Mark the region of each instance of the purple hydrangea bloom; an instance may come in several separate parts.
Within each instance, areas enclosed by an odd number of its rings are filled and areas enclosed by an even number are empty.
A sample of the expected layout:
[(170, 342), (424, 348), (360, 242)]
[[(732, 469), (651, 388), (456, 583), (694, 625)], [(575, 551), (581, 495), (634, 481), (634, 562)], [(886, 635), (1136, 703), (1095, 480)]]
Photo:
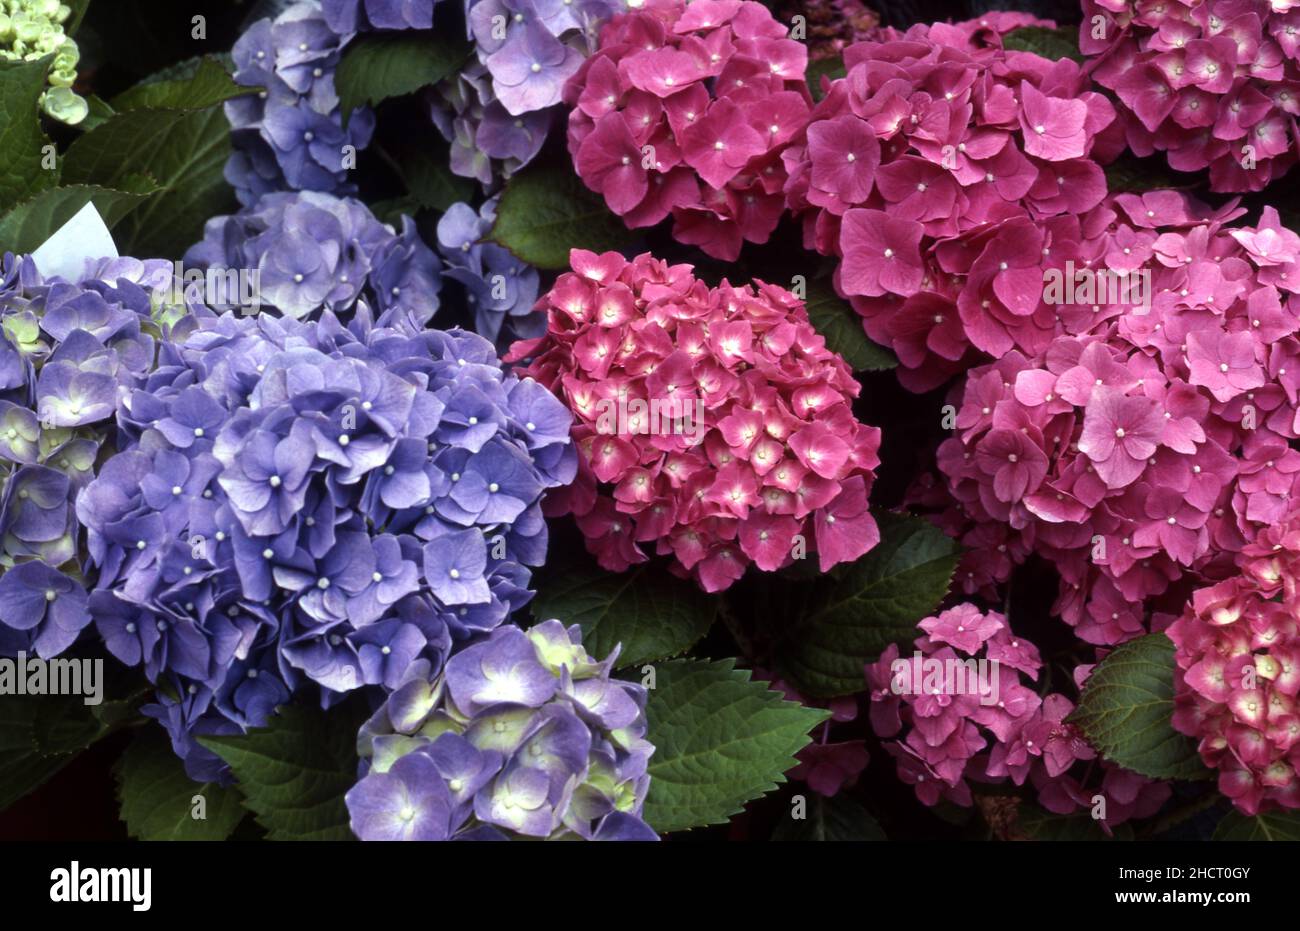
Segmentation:
[(356, 29), (336, 30), (330, 26), (318, 0), (301, 0), (273, 19), (258, 20), (238, 39), (233, 50), (236, 83), (263, 90), (226, 102), (225, 111), (232, 128), (233, 153), (224, 173), (243, 205), (251, 205), (262, 195), (273, 191), (304, 190), (350, 195), (356, 188), (346, 180), (356, 152), (368, 146), (374, 131), (374, 113), (365, 107), (351, 113), (345, 130), (333, 79), (342, 49), (352, 39)]
[(82, 531), (74, 510), (75, 495), (92, 480), (101, 446), (115, 439), (114, 413), (120, 396), (140, 384), (152, 365), (158, 341), (184, 311), (170, 302), (173, 269), (169, 262), (121, 258), (88, 261), (78, 281), (43, 277), (30, 257), (6, 254), (0, 262), (0, 652), (10, 655), (22, 649), (47, 658), (65, 651), (90, 622), (82, 561)]
[(437, 0), (322, 0), (324, 16), (331, 29), (340, 34), (354, 33), (368, 28), (382, 30), (427, 29), (433, 28), (433, 13)]
[(415, 332), (432, 320), (438, 309), (442, 270), (438, 257), (420, 238), (410, 217), (404, 217), (401, 233), (377, 220), (367, 207), (359, 201), (316, 192), (270, 193), (236, 214), (213, 218), (206, 223), (204, 240), (188, 249), (184, 264), (197, 269), (239, 269), (255, 274), (260, 301), (288, 317), (305, 318), (325, 308), (340, 317), (354, 313), (375, 320), (381, 326), (400, 326)]
[(77, 514), (88, 530), (88, 553), (99, 574), (88, 608), (110, 652), (165, 687), (150, 712), (165, 724), (194, 778), (209, 778), (219, 764), (192, 736), (262, 726), (275, 706), (310, 682), (327, 706), (357, 687), (398, 688), (415, 662), (438, 672), (453, 649), (495, 628), (530, 599), (528, 567), (541, 564), (547, 543), (540, 502), (545, 490), (571, 482), (577, 468), (563, 405), (534, 382), (506, 373), (488, 341), (463, 331), (420, 330), (401, 315), (384, 327), (357, 311), (345, 326), (328, 307), (314, 320), (200, 312), (189, 339), (162, 346), (157, 369), (120, 400), (121, 447), (77, 498)]
[(410, 665), (406, 678), (359, 732), (360, 780), (346, 795), (353, 831), (363, 840), (421, 840), (530, 838), (608, 840), (654, 840), (657, 835), (639, 816), (650, 784), (647, 765), (654, 748), (646, 741), (645, 689), (610, 676), (618, 651), (598, 662), (582, 648), (580, 630), (551, 619), (527, 631), (505, 625), (451, 657), (440, 673), (424, 660)]
[(491, 198), (477, 210), (465, 203), (453, 204), (440, 218), (437, 229), (438, 248), (443, 258), (446, 277), (460, 283), (466, 290), (467, 300), (475, 310), (475, 330), (504, 348), (517, 339), (530, 339), (541, 335), (546, 325), (545, 315), (534, 310), (539, 290), (539, 275), (536, 269), (521, 262), (505, 248), (485, 240), (495, 220), (497, 198)]

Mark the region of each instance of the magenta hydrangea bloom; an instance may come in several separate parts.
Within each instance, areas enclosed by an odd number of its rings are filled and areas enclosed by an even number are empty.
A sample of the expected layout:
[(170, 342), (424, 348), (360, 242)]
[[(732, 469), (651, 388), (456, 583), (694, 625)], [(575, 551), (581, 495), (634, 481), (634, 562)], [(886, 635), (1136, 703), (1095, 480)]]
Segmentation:
[(548, 500), (550, 513), (573, 513), (600, 565), (615, 572), (646, 560), (645, 544), (672, 558), (674, 571), (692, 577), (710, 593), (731, 586), (751, 562), (770, 572), (815, 551), (822, 571), (862, 555), (879, 541), (878, 529), (867, 508), (880, 440), (880, 430), (857, 422), (850, 405), (860, 390), (844, 360), (830, 351), (809, 322), (803, 303), (789, 291), (763, 282), (736, 288), (724, 280), (716, 289), (693, 277), (691, 265), (671, 266), (646, 254), (629, 261), (619, 254), (572, 251), (572, 267), (538, 303), (549, 314), (547, 335), (515, 344), (506, 360), (532, 359), (526, 373), (554, 391), (573, 409), (580, 464), (577, 482)]
[(616, 17), (601, 29), (599, 47), (567, 84), (563, 98), (570, 107), (568, 143), (578, 174), (632, 228), (653, 226), (672, 214), (675, 238), (724, 260), (735, 260), (743, 241), (765, 243), (782, 215), (785, 174), (779, 152), (804, 125), (811, 102), (805, 82), (807, 51), (760, 3), (747, 0), (650, 0), (637, 10)]
[(1297, 625), (1297, 607), (1300, 603), (1300, 513), (1293, 511), (1285, 521), (1265, 529), (1242, 553), (1241, 574), (1195, 591), (1183, 615), (1166, 630), (1176, 645), (1176, 704), (1173, 722), (1177, 729), (1196, 738), (1203, 761), (1218, 772), (1218, 789), (1249, 815), (1275, 808), (1300, 808), (1300, 783), (1295, 772), (1300, 763), (1300, 714), (1297, 710), (1297, 696), (1300, 692), (1300, 629)]
[[(1147, 276), (1148, 300), (1137, 303), (1059, 303), (1055, 336), (1033, 356), (1014, 351), (969, 373), (953, 395), (957, 435), (941, 444), (936, 458), (957, 506), (940, 521), (971, 548), (957, 575), (966, 592), (988, 592), (1032, 551), (1050, 560), (1062, 577), (1057, 611), (1089, 643), (1113, 645), (1145, 633), (1148, 600), (1164, 595), (1182, 576), (1210, 571), (1286, 513), (1300, 466), (1300, 453), (1294, 449), (1300, 372), (1300, 321), (1293, 302), (1299, 275), (1300, 236), (1282, 227), (1269, 208), (1256, 228), (1228, 228), (1238, 210), (1207, 213), (1180, 194), (1120, 195), (1099, 209), (1105, 234), (1091, 247), (1072, 253), (1081, 275), (1102, 276), (1119, 270)], [(914, 500), (935, 504), (942, 497), (922, 488)]]
[(1030, 354), (1041, 350), (1053, 334), (1055, 311), (1038, 300), (1045, 269), (1061, 263), (1074, 243), (1090, 241), (1101, 232), (1085, 219), (1108, 193), (1101, 164), (1113, 155), (1116, 142), (1106, 133), (1116, 116), (1106, 98), (1089, 90), (1086, 76), (1076, 64), (1002, 49), (1001, 33), (1025, 24), (1025, 16), (990, 16), (970, 23), (913, 27), (905, 33), (887, 29), (845, 50), (846, 78), (824, 83), (825, 97), (812, 111), (808, 124), (782, 153), (789, 208), (803, 220), (805, 244), (823, 254), (842, 258), (835, 285), (863, 317), (867, 334), (899, 355), (902, 384), (917, 391), (932, 389), (985, 354), (998, 357), (1014, 349)]
[(1300, 113), (1300, 11), (1289, 3), (1257, 3), (1240, 0), (1183, 0), (1166, 3), (1136, 3), (1129, 0), (1085, 0), (1079, 38), (1081, 51), (1094, 58), (1089, 65), (1093, 78), (1117, 96), (1128, 147), (1140, 156), (1164, 151), (1172, 168), (1183, 171), (1209, 170), (1211, 189), (1223, 192), (1259, 191), (1287, 172), (1296, 160), (1296, 115)]
[(1075, 704), (1058, 691), (1041, 696), (1032, 687), (1044, 665), (1036, 647), (1012, 632), (1004, 616), (964, 602), (923, 621), (911, 655), (900, 657), (899, 647), (892, 643), (875, 663), (865, 668), (871, 698), (870, 720), (886, 751), (896, 759), (899, 779), (913, 787), (920, 801), (930, 806), (945, 801), (969, 807), (974, 801), (969, 782), (1029, 784), (1037, 790), (1039, 804), (1058, 815), (1093, 808), (1097, 794), (1106, 799), (1103, 828), (1154, 813), (1171, 795), (1170, 787), (1100, 760), (1075, 726), (1065, 721)]

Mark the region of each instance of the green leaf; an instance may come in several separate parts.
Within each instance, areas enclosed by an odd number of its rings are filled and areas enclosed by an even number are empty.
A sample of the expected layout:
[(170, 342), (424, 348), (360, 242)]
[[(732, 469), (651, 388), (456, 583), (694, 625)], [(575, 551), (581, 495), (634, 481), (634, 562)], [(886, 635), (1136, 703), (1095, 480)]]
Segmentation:
[[(115, 767), (121, 816), (131, 837), (141, 840), (226, 840), (246, 815), (237, 789), (193, 782), (186, 774), (183, 763), (176, 755), (162, 730), (151, 726), (137, 732)], [(202, 818), (193, 817), (199, 797), (203, 799)]]
[(807, 82), (814, 102), (820, 102), (824, 97), (821, 87), (821, 78), (824, 74), (833, 81), (846, 76), (846, 69), (842, 58), (835, 57), (810, 61), (807, 68)]
[(113, 232), (123, 254), (154, 257), (178, 257), (183, 250), (201, 238), (206, 219), (230, 210), (234, 197), (222, 174), (230, 152), (229, 126), (220, 107), (212, 106), (199, 110), (133, 110), (117, 114), (71, 143), (64, 160), (64, 183), (130, 190), (126, 178), (144, 175), (154, 180), (162, 189), (132, 211)]
[(671, 575), (657, 563), (648, 563), (622, 574), (608, 573), (581, 555), (556, 553), (536, 583), (537, 592), (531, 612), (539, 619), (557, 618), (567, 625), (577, 623), (582, 629), (584, 646), (592, 655), (603, 658), (617, 645), (622, 644), (619, 667), (635, 666), (681, 654), (705, 635), (716, 618), (716, 603), (694, 584)]
[(644, 811), (645, 820), (658, 832), (667, 833), (725, 821), (748, 802), (775, 788), (784, 779), (783, 774), (795, 765), (794, 754), (809, 742), (808, 730), (828, 717), (828, 712), (787, 701), (761, 681), (751, 681), (749, 671), (734, 669), (735, 660), (674, 660), (657, 666), (655, 688), (648, 693), (648, 736), (656, 749), (649, 766), (651, 783)]
[(93, 202), (110, 229), (159, 188), (144, 179), (137, 179), (139, 190), (133, 191), (114, 190), (88, 185), (73, 185), (49, 189), (16, 206), (0, 219), (0, 246), (16, 253), (29, 253), (39, 246), (88, 203)]
[(365, 34), (344, 48), (335, 77), (335, 84), (345, 125), (353, 110), (367, 104), (376, 105), (386, 99), (407, 95), (441, 80), (456, 71), (469, 55), (468, 46), (462, 42), (455, 42), (429, 31), (405, 31), (399, 32)]
[(497, 218), (488, 238), (507, 248), (519, 259), (538, 268), (568, 269), (571, 248), (586, 249), (596, 252), (624, 250), (636, 237), (608, 208), (601, 197), (587, 188), (571, 167), (535, 163), (509, 179), (498, 206)]
[(328, 715), (317, 708), (283, 707), (267, 728), (255, 729), (242, 736), (203, 737), (198, 740), (232, 766), (245, 799), (245, 806), (253, 812), (272, 840), (352, 840), (343, 796), (356, 781), (356, 732), (364, 718), (355, 702), (332, 708)]
[(1215, 831), (1213, 839), (1217, 841), (1300, 841), (1300, 813), (1276, 811), (1264, 813), (1251, 817), (1242, 814), (1234, 809), (1221, 820)]
[(1026, 26), (1011, 31), (1003, 37), (1003, 47), (1009, 51), (1022, 51), (1034, 53), (1052, 61), (1068, 58), (1081, 63), (1084, 59), (1078, 48), (1077, 29), (1073, 27), (1050, 28), (1034, 26)]
[(1114, 836), (1107, 835), (1098, 822), (1085, 815), (1060, 815), (1049, 812), (1030, 802), (1023, 802), (1018, 806), (1016, 824), (1028, 839), (1044, 841), (1092, 841), (1123, 840), (1132, 838), (1132, 827), (1126, 824), (1114, 828)]
[(800, 618), (775, 617), (769, 622), (776, 640), (773, 651), (780, 674), (809, 697), (828, 698), (865, 690), (864, 666), (878, 657), (889, 644), (912, 641), (918, 634), (916, 623), (932, 613), (946, 595), (960, 554), (957, 544), (929, 522), (905, 515), (883, 513), (877, 515), (882, 541), (860, 559), (807, 586), (806, 610)]
[(101, 125), (114, 115), (115, 111), (108, 103), (98, 96), (93, 94), (84, 94), (88, 107), (88, 115), (75, 127), (80, 131), (87, 132)]
[(58, 183), (58, 170), (43, 168), (44, 148), (49, 142), (41, 127), (39, 97), (45, 89), (46, 75), (54, 56), (48, 55), (40, 60), (28, 62), (0, 62), (0, 209), (4, 209)]
[(829, 798), (814, 794), (808, 800), (806, 817), (797, 820), (792, 817), (793, 811), (789, 812), (773, 832), (771, 840), (782, 842), (849, 842), (882, 841), (887, 839), (878, 822), (859, 802), (849, 796), (842, 794)]
[(92, 706), (85, 705), (83, 696), (6, 695), (0, 698), (0, 812), (37, 788), (67, 764), (81, 751), (108, 733), (112, 728), (98, 719)]
[(854, 371), (881, 371), (895, 368), (899, 362), (890, 351), (876, 344), (867, 337), (863, 327), (863, 319), (848, 302), (838, 296), (829, 282), (822, 279), (815, 279), (808, 284), (806, 307), (811, 324), (825, 338), (828, 349), (841, 355)]
[(412, 154), (401, 162), (401, 173), (408, 190), (420, 206), (444, 212), (455, 203), (468, 201), (474, 196), (475, 184), (472, 179), (460, 177), (451, 172), (446, 159), (433, 158), (426, 149)]
[(1174, 730), (1171, 721), (1173, 706), (1174, 645), (1164, 633), (1156, 633), (1122, 644), (1097, 665), (1086, 682), (1078, 706), (1066, 720), (1080, 727), (1092, 746), (1106, 759), (1153, 779), (1203, 779), (1211, 775), (1201, 763), (1192, 740)]
[(203, 109), (236, 97), (256, 92), (256, 88), (238, 85), (220, 62), (210, 56), (192, 60), (186, 67), (169, 71), (174, 77), (153, 76), (122, 93), (111, 101), (112, 108), (118, 112), (141, 109), (169, 109), (190, 110)]

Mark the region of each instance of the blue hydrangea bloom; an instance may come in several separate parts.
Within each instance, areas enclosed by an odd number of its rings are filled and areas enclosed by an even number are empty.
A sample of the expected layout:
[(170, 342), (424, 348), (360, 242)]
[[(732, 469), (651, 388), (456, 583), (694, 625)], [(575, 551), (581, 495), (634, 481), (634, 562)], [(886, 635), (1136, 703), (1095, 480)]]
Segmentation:
[(591, 657), (581, 645), (580, 630), (551, 619), (525, 632), (508, 624), (448, 659), (441, 673), (423, 660), (410, 666), (404, 679), (359, 733), (360, 780), (345, 796), (353, 830), (362, 840), (536, 839), (655, 840), (656, 834), (640, 817), (650, 778), (646, 769), (654, 748), (646, 741), (645, 692), (642, 686), (610, 677), (618, 650), (601, 662)]
[(505, 248), (485, 240), (495, 220), (497, 198), (491, 198), (477, 210), (465, 203), (454, 204), (440, 218), (437, 228), (438, 249), (444, 260), (445, 276), (460, 283), (465, 288), (467, 301), (475, 311), (475, 330), (504, 349), (517, 339), (530, 339), (541, 335), (547, 325), (545, 315), (534, 310), (539, 290), (539, 274), (536, 269), (522, 262)]
[(438, 311), (442, 269), (437, 255), (421, 240), (410, 217), (404, 217), (401, 233), (378, 221), (365, 205), (354, 199), (307, 191), (268, 194), (234, 215), (213, 218), (205, 225), (205, 238), (186, 252), (185, 266), (200, 269), (235, 269), (255, 273), (261, 304), (292, 318), (304, 318), (325, 309), (340, 317), (354, 314), (375, 319), (380, 327), (402, 326), (413, 332), (424, 327)]
[(324, 15), (331, 29), (340, 34), (354, 33), (368, 28), (381, 30), (428, 29), (433, 28), (433, 11), (437, 0), (322, 0)]
[(149, 712), (164, 722), (194, 778), (214, 778), (221, 764), (193, 738), (264, 724), (271, 709), (307, 683), (314, 683), (325, 705), (364, 685), (395, 689), (416, 660), (437, 671), (456, 646), (495, 628), (530, 599), (530, 569), (544, 561), (547, 533), (540, 502), (545, 491), (573, 480), (577, 458), (568, 438), (568, 409), (534, 381), (505, 373), (490, 343), (473, 333), (378, 325), (359, 312), (345, 325), (327, 308), (314, 320), (197, 312), (197, 328), (185, 341), (162, 346), (157, 369), (119, 402), (123, 443), (76, 500), (98, 581), (87, 605), (111, 653), (165, 687)]
[(226, 102), (225, 111), (232, 128), (233, 153), (224, 172), (242, 204), (250, 205), (268, 191), (305, 190), (344, 194), (356, 192), (347, 178), (357, 152), (369, 145), (374, 131), (374, 113), (365, 107), (352, 113), (344, 130), (334, 79), (342, 48), (353, 38), (354, 30), (339, 32), (330, 28), (318, 0), (301, 0), (273, 19), (258, 20), (238, 40), (233, 49), (236, 83), (264, 90)]
[(0, 656), (25, 651), (49, 658), (69, 648), (89, 621), (81, 547), (82, 532), (73, 507), (77, 492), (91, 482), (101, 447), (116, 440), (114, 416), (119, 397), (141, 383), (152, 363), (158, 342), (182, 311), (168, 303), (174, 271), (170, 262), (126, 258), (89, 261), (78, 280), (44, 279), (30, 257), (6, 254), (0, 262)]

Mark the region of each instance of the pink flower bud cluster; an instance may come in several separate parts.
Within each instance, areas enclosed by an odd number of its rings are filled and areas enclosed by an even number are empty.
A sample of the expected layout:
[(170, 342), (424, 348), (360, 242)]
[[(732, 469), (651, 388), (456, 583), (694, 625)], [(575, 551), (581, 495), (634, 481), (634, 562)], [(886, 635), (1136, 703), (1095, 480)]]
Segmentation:
[(1249, 815), (1271, 808), (1300, 808), (1300, 711), (1298, 707), (1300, 681), (1300, 513), (1292, 512), (1288, 519), (1266, 529), (1242, 554), (1242, 573), (1195, 592), (1184, 614), (1166, 630), (1176, 646), (1177, 694), (1173, 723), (1178, 730), (1197, 738), (1203, 762), (1218, 771), (1218, 789)]
[(572, 267), (537, 304), (548, 314), (548, 332), (539, 339), (514, 344), (508, 359), (532, 358), (525, 372), (553, 390), (575, 413), (573, 436), (581, 453), (577, 482), (549, 499), (549, 513), (573, 513), (600, 565), (615, 572), (646, 560), (645, 545), (671, 558), (675, 573), (692, 576), (709, 593), (729, 587), (751, 562), (770, 572), (815, 552), (822, 571), (867, 552), (880, 538), (867, 501), (878, 460), (880, 430), (856, 421), (850, 405), (860, 389), (845, 361), (831, 351), (809, 322), (802, 302), (787, 290), (761, 282), (738, 288), (724, 281), (714, 289), (693, 276), (691, 265), (671, 266), (646, 254), (629, 261), (618, 254), (572, 251)]
[(784, 152), (788, 206), (803, 219), (806, 246), (842, 258), (834, 281), (863, 317), (868, 335), (897, 352), (904, 386), (926, 391), (973, 364), (983, 352), (996, 357), (1014, 349), (1031, 354), (1041, 350), (1054, 332), (1054, 311), (1039, 299), (1044, 272), (1070, 245), (1098, 235), (1080, 216), (1101, 203), (1107, 192), (1101, 162), (1114, 152), (1102, 134), (1115, 120), (1114, 109), (1070, 59), (1053, 62), (1032, 53), (1003, 50), (998, 30), (1021, 25), (1019, 17), (994, 17), (960, 25), (915, 26), (902, 35), (887, 29), (881, 41), (860, 42), (845, 50), (847, 76), (830, 84), (825, 98), (813, 109), (807, 128)]
[(675, 238), (725, 261), (736, 259), (743, 241), (766, 242), (783, 212), (785, 174), (778, 153), (805, 124), (811, 101), (805, 81), (807, 50), (761, 3), (748, 0), (649, 0), (639, 9), (614, 18), (601, 30), (599, 47), (567, 84), (564, 100), (571, 109), (567, 142), (579, 176), (632, 228), (652, 226), (672, 214)]
[(1208, 167), (1212, 190), (1224, 192), (1259, 191), (1286, 172), (1296, 161), (1297, 132), (1295, 118), (1300, 112), (1300, 9), (1287, 0), (1271, 4), (1249, 0), (1181, 0), (1134, 3), (1130, 0), (1084, 0), (1079, 38), (1081, 51), (1093, 57), (1092, 78), (1118, 96), (1128, 147), (1140, 156), (1165, 151), (1171, 168), (1195, 172)]
[(1085, 265), (1102, 273), (1148, 274), (1149, 304), (1139, 306), (1112, 303), (1060, 305), (1057, 336), (1032, 358), (1016, 352), (971, 371), (954, 394), (956, 435), (939, 446), (938, 465), (967, 525), (949, 513), (942, 522), (973, 548), (957, 578), (970, 593), (1002, 580), (1031, 550), (1053, 563), (1063, 580), (1056, 610), (1090, 644), (1116, 644), (1145, 633), (1147, 602), (1188, 573), (1202, 573), (1228, 562), (1258, 531), (1286, 515), (1300, 474), (1300, 454), (1293, 447), (1300, 390), (1300, 320), (1294, 294), (1300, 286), (1300, 236), (1280, 226), (1276, 212), (1267, 208), (1258, 227), (1227, 227), (1239, 213), (1230, 206), (1208, 216), (1180, 194), (1161, 192), (1114, 197), (1105, 246)]
[[(1075, 706), (1063, 693), (1038, 694), (1023, 678), (1036, 683), (1043, 663), (1037, 647), (1012, 632), (1004, 616), (965, 602), (918, 623), (921, 630), (910, 656), (900, 656), (898, 645), (892, 645), (865, 671), (871, 698), (870, 721), (897, 764), (900, 781), (913, 786), (919, 800), (930, 806), (945, 801), (968, 807), (974, 802), (969, 782), (1031, 784), (1037, 789), (1039, 804), (1058, 815), (1091, 808), (1098, 793), (1106, 799), (1105, 826), (1152, 814), (1170, 795), (1169, 787), (1102, 761), (1100, 783), (1088, 786), (1071, 771), (1078, 761), (1096, 761), (1097, 755), (1074, 725), (1064, 722)], [(1091, 667), (1080, 667), (1075, 673), (1080, 687)]]

